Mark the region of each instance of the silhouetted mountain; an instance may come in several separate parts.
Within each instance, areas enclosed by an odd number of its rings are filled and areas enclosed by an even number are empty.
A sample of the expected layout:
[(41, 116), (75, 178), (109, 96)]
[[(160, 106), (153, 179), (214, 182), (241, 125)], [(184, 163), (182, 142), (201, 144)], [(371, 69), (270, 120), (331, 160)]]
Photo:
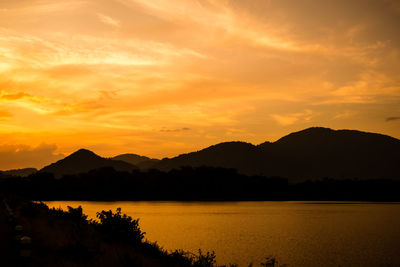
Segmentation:
[(261, 160), (263, 155), (255, 146), (249, 143), (241, 142), (226, 142), (215, 145), (209, 147), (199, 151), (180, 155), (177, 157), (170, 159), (164, 159), (154, 165), (153, 167), (160, 170), (167, 171), (172, 169), (176, 169), (182, 166), (188, 166), (195, 167), (206, 166), (230, 168), (234, 168), (243, 173), (259, 174), (254, 168)]
[[(259, 146), (265, 153), (274, 155), (274, 166), (278, 167), (273, 170), (287, 177), (312, 178), (317, 178), (328, 177), (341, 179), (346, 178), (372, 179), (381, 178), (400, 179), (400, 140), (384, 135), (351, 130), (334, 130), (326, 128), (315, 127), (294, 133), (288, 135), (271, 144), (264, 143)], [(281, 162), (286, 162), (288, 168), (284, 168)]]
[(151, 167), (157, 162), (160, 161), (157, 159), (149, 158), (145, 156), (141, 156), (136, 154), (120, 154), (110, 159), (114, 160), (118, 160), (126, 162), (136, 166), (141, 169), (147, 169)]
[(0, 171), (0, 175), (9, 176), (15, 176), (26, 177), (32, 174), (37, 172), (37, 169), (33, 168), (25, 168), (21, 169), (15, 169), (3, 171)]
[(103, 158), (97, 155), (91, 151), (84, 149), (80, 149), (63, 159), (49, 165), (40, 170), (40, 172), (46, 172), (54, 174), (58, 178), (64, 175), (73, 174), (85, 173), (91, 170), (106, 167), (111, 167), (119, 171), (131, 171), (138, 168), (133, 165), (123, 161), (109, 159)]
[(170, 159), (163, 159), (152, 167), (166, 171), (184, 166), (190, 166), (195, 167), (204, 165), (216, 167), (235, 168), (241, 173), (249, 175), (279, 176), (289, 178), (291, 182), (328, 177), (339, 179), (353, 178), (366, 179), (377, 179), (381, 178), (394, 179), (400, 179), (400, 140), (385, 135), (349, 130), (334, 130), (326, 128), (314, 127), (290, 134), (273, 143), (266, 142), (256, 146), (248, 143), (238, 142), (221, 143), (199, 151), (183, 155)]

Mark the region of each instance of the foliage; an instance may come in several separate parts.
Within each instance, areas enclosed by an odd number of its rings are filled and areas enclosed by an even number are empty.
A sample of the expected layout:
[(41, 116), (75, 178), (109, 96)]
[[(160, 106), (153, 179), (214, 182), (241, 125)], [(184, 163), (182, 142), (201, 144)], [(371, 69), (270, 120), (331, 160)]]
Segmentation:
[(278, 262), (274, 257), (270, 256), (268, 257), (266, 257), (265, 262), (261, 263), (261, 266), (266, 267), (286, 267), (286, 265), (278, 265)]
[(53, 216), (57, 217), (74, 221), (78, 223), (82, 223), (84, 224), (88, 223), (87, 218), (88, 216), (84, 214), (83, 213), (82, 207), (80, 205), (78, 208), (74, 208), (70, 206), (68, 206), (68, 211), (66, 212), (61, 209), (62, 208), (55, 209), (57, 208), (53, 208), (49, 210), (50, 214), (55, 215)]
[(0, 193), (7, 194), (16, 194), (32, 200), (100, 200), (105, 201), (110, 200), (114, 201), (119, 200), (208, 200), (303, 200), (368, 201), (399, 201), (400, 180), (362, 180), (352, 179), (344, 180), (324, 179), (293, 184), (289, 184), (287, 179), (275, 177), (247, 176), (240, 174), (228, 169), (209, 167), (201, 167), (195, 168), (188, 167), (163, 173), (158, 170), (124, 172), (118, 172), (111, 168), (105, 168), (94, 170), (84, 174), (65, 176), (60, 179), (56, 179), (45, 173), (37, 173), (28, 177), (22, 178), (17, 177), (0, 179)]
[(194, 266), (208, 267), (212, 267), (215, 266), (216, 260), (215, 261), (216, 256), (214, 251), (210, 253), (210, 252), (206, 251), (208, 252), (205, 254), (202, 253), (201, 249), (198, 250), (199, 254), (195, 256), (195, 259)]
[(38, 215), (37, 210), (40, 209), (45, 209), (47, 210), (48, 208), (46, 204), (42, 202), (33, 202), (29, 201), (24, 203), (23, 204), (20, 209), (21, 214), (22, 216), (35, 217)]
[[(78, 262), (89, 262), (96, 254), (97, 249), (93, 249), (93, 245), (82, 239), (81, 234), (89, 230), (90, 235), (85, 237), (92, 241), (94, 237), (99, 242), (105, 241), (109, 244), (119, 246), (119, 242), (124, 243), (132, 249), (131, 252), (127, 251), (120, 255), (116, 263), (125, 266), (142, 266), (143, 256), (161, 263), (157, 266), (192, 267), (217, 267), (216, 262), (216, 256), (215, 252), (209, 252), (203, 253), (200, 249), (197, 254), (179, 250), (169, 252), (163, 249), (155, 242), (144, 241), (144, 235), (139, 226), (139, 219), (135, 220), (123, 213), (119, 207), (114, 213), (112, 210), (97, 212), (98, 221), (88, 220), (81, 207), (75, 208), (68, 206), (68, 210), (64, 212), (61, 208), (56, 209), (54, 208), (50, 209), (42, 202), (25, 202), (21, 208), (21, 213), (25, 216), (39, 218), (47, 213), (57, 222), (61, 220), (69, 221), (70, 225), (74, 225), (74, 229), (81, 229), (76, 232), (75, 239), (68, 243), (63, 244), (58, 254), (70, 260)], [(269, 267), (277, 267), (279, 266), (275, 258), (269, 257), (260, 266)], [(230, 264), (229, 267), (238, 267), (238, 265)]]
[(125, 214), (121, 215), (121, 208), (117, 208), (116, 212), (114, 214), (111, 210), (105, 211), (97, 212), (97, 217), (100, 222), (97, 226), (100, 232), (102, 232), (112, 236), (115, 239), (119, 241), (124, 241), (136, 243), (141, 243), (146, 232), (142, 232), (139, 226), (139, 219), (135, 220)]

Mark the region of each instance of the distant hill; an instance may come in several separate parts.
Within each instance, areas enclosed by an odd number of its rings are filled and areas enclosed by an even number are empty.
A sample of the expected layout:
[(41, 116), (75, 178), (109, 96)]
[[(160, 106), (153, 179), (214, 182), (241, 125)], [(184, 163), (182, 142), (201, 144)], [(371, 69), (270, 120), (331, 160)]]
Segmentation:
[(75, 174), (84, 173), (94, 169), (105, 167), (112, 167), (116, 170), (121, 171), (131, 171), (138, 168), (133, 165), (123, 161), (103, 158), (97, 155), (91, 151), (84, 149), (80, 149), (63, 159), (49, 165), (41, 169), (40, 172), (47, 172), (52, 173), (58, 178), (68, 174)]
[(33, 168), (25, 168), (21, 169), (15, 169), (3, 171), (0, 171), (0, 175), (9, 176), (15, 176), (26, 177), (32, 174), (37, 172), (37, 169)]
[(230, 168), (236, 168), (239, 172), (247, 174), (259, 174), (258, 166), (261, 165), (263, 155), (257, 147), (249, 143), (241, 142), (226, 142), (214, 145), (199, 151), (180, 155), (171, 159), (164, 159), (153, 165), (153, 168), (159, 169), (165, 171), (178, 168), (182, 166), (190, 166), (195, 167), (206, 166)]
[(319, 127), (314, 127), (287, 135), (275, 142), (266, 142), (256, 146), (248, 143), (238, 142), (221, 143), (196, 152), (181, 155), (174, 158), (161, 160), (152, 166), (155, 168), (166, 171), (183, 166), (190, 166), (195, 167), (203, 165), (236, 169), (241, 173), (249, 175), (284, 176), (288, 178), (292, 183), (309, 179), (317, 179), (326, 177), (340, 179), (352, 178), (367, 179), (377, 179), (381, 178), (400, 179), (400, 140), (384, 135), (351, 130), (335, 130)]
[(378, 179), (383, 178), (400, 180), (400, 140), (389, 136), (352, 130), (335, 130), (319, 127), (312, 127), (283, 137), (275, 142), (266, 142), (256, 146), (252, 144), (243, 142), (227, 142), (214, 145), (199, 151), (180, 155), (170, 159), (157, 160), (134, 154), (123, 154), (110, 159), (103, 158), (90, 151), (82, 149), (65, 158), (42, 169), (41, 172), (50, 172), (59, 177), (65, 174), (75, 174), (85, 172), (94, 169), (109, 166), (117, 170), (128, 171), (138, 168), (145, 169), (155, 168), (163, 171), (167, 171), (185, 166), (197, 167), (204, 166), (231, 168), (237, 169), (239, 173), (251, 175), (278, 176), (288, 178), (290, 182), (299, 182), (309, 179), (331, 178), (340, 179)]
[(121, 154), (110, 159), (115, 160), (123, 161), (136, 166), (141, 169), (146, 169), (152, 166), (160, 160), (157, 159), (149, 158), (145, 156), (141, 156), (136, 154)]

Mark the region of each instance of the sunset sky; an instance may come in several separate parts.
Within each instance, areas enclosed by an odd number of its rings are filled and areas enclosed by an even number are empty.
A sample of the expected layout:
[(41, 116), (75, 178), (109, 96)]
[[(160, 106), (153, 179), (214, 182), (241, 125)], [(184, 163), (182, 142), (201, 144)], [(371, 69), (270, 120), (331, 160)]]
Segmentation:
[(385, 134), (400, 138), (400, 0), (326, 0), (322, 1), (300, 0), (73, 0), (64, 1), (44, 0), (0, 0), (0, 169), (28, 167), (42, 167), (82, 147), (92, 150), (102, 156), (113, 156), (123, 153), (134, 153), (158, 158), (169, 157), (196, 150), (224, 141), (240, 140), (256, 144), (266, 141), (273, 141), (286, 134), (313, 126), (320, 126), (338, 129), (354, 129)]

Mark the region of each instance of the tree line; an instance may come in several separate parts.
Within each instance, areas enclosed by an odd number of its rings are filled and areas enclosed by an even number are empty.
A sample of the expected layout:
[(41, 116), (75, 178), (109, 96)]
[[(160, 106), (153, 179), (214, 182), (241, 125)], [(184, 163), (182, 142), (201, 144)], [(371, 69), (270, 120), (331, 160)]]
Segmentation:
[(288, 179), (280, 177), (249, 176), (238, 173), (235, 169), (230, 169), (205, 166), (201, 167), (184, 167), (166, 172), (154, 169), (145, 171), (137, 170), (130, 172), (123, 172), (117, 171), (110, 167), (106, 167), (75, 175), (66, 175), (56, 180), (52, 174), (39, 172), (26, 177), (1, 177), (0, 182), (0, 191), (9, 194), (17, 194), (33, 200), (100, 200), (104, 201), (111, 200), (175, 200), (188, 201), (197, 200), (201, 201), (254, 200), (328, 200), (369, 201), (399, 201), (400, 181), (392, 180), (362, 180), (354, 179), (338, 180), (326, 178), (293, 184), (289, 183)]

